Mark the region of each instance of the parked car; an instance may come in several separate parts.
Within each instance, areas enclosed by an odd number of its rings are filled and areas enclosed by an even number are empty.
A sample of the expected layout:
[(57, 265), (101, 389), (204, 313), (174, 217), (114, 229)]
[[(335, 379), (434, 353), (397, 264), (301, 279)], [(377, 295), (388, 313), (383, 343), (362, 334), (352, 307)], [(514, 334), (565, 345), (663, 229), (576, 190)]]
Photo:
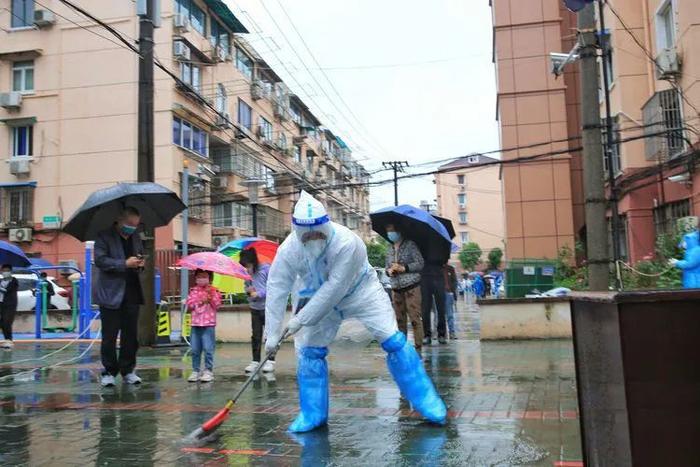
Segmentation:
[[(13, 274), (18, 281), (18, 311), (25, 311), (34, 310), (36, 305), (36, 300), (35, 291), (38, 279), (36, 275), (32, 274)], [(65, 289), (57, 284), (54, 278), (50, 276), (46, 280), (51, 283), (54, 289), (55, 294), (51, 298), (49, 309), (70, 310), (71, 306), (69, 302), (69, 292)]]

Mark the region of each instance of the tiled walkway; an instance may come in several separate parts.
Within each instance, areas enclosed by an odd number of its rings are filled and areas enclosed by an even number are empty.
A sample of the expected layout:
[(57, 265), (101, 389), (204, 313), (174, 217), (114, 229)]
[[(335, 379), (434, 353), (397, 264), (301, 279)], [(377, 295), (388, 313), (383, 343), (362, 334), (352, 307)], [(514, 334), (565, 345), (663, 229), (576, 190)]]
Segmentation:
[[(570, 341), (478, 342), (478, 313), (460, 310), (461, 339), (442, 346), (424, 348), (424, 363), (450, 408), (448, 425), (443, 428), (426, 425), (403, 401), (386, 370), (383, 351), (375, 344), (366, 347), (343, 342), (331, 349), (331, 415), (328, 429), (301, 436), (290, 436), (285, 430), (298, 410), (292, 346), (285, 347), (278, 358), (276, 380), (260, 379), (251, 386), (220, 431), (220, 438), (200, 448), (182, 445), (179, 440), (218, 410), (245, 379), (242, 369), (249, 360), (248, 345), (218, 345), (216, 355), (216, 381), (211, 384), (190, 384), (185, 381), (189, 371), (189, 359), (184, 348), (140, 351), (139, 370), (145, 384), (104, 389), (98, 387), (99, 355), (96, 346), (81, 359), (56, 368), (0, 380), (0, 465), (235, 465), (350, 465), (354, 466), (439, 465), (581, 465), (572, 347)], [(0, 353), (0, 377), (81, 355), (87, 344), (81, 344), (41, 361), (8, 362), (41, 357), (61, 345), (19, 343), (14, 351)]]

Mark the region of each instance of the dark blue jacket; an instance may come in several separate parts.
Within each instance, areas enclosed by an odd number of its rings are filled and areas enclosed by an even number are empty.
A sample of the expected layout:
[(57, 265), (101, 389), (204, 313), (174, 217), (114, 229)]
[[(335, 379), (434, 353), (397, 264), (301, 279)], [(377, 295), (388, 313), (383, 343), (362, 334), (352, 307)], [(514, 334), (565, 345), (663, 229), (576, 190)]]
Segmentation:
[[(98, 273), (93, 295), (94, 302), (99, 306), (112, 309), (120, 309), (125, 293), (127, 272), (126, 263), (121, 237), (114, 227), (99, 233), (95, 242), (94, 260)], [(133, 252), (135, 256), (143, 253), (143, 247), (140, 236), (137, 232), (127, 240), (133, 242)]]
[(675, 264), (675, 265), (683, 271), (683, 287), (695, 289), (700, 287), (700, 233), (697, 231), (684, 235), (683, 240), (685, 244), (685, 252), (684, 259)]

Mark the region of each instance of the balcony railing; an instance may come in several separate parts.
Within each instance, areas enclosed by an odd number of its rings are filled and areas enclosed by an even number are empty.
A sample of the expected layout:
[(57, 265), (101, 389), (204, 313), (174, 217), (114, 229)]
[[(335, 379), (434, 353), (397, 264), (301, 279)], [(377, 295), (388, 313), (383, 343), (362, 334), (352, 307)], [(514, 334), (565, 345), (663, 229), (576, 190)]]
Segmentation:
[(679, 92), (673, 89), (658, 92), (643, 106), (643, 114), (645, 129), (645, 155), (647, 160), (668, 160), (682, 153), (685, 148), (685, 140), (683, 116)]

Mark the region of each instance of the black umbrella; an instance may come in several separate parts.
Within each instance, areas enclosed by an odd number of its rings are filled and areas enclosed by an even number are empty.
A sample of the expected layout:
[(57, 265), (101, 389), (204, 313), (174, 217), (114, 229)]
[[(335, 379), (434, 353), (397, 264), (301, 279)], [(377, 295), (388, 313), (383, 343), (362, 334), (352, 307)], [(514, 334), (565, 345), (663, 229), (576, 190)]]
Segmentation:
[(125, 207), (132, 207), (140, 211), (142, 223), (149, 228), (153, 228), (166, 225), (179, 213), (183, 211), (186, 207), (175, 193), (156, 183), (145, 183), (119, 183), (113, 186), (92, 193), (79, 209), (72, 216), (64, 227), (63, 231), (82, 241), (94, 239), (99, 232), (113, 225)]
[(452, 221), (449, 219), (432, 214), (432, 216), (436, 219), (444, 226), (448, 233), (451, 239), (453, 239), (456, 235), (456, 233), (454, 229)]
[(443, 264), (448, 261), (452, 248), (452, 243), (447, 230), (441, 222), (426, 211), (410, 205), (402, 205), (383, 209), (370, 214), (373, 230), (388, 239), (386, 229), (386, 224), (392, 224), (398, 227), (406, 237), (416, 242), (424, 258), (428, 262), (436, 264)]

